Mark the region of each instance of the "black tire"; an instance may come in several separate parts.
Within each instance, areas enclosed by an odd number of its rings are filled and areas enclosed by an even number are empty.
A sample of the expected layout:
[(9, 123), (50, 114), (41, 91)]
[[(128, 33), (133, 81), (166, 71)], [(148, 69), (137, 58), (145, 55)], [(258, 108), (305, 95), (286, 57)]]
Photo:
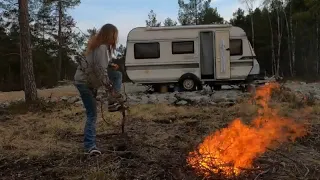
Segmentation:
[(188, 79), (183, 79), (185, 80), (181, 81), (181, 88), (185, 91), (195, 91), (197, 86), (195, 80), (191, 78), (186, 78)]
[(186, 73), (188, 74), (185, 74), (179, 79), (179, 83), (180, 87), (183, 91), (194, 91), (198, 88), (197, 87), (199, 84), (200, 83), (198, 79), (195, 75), (191, 73)]

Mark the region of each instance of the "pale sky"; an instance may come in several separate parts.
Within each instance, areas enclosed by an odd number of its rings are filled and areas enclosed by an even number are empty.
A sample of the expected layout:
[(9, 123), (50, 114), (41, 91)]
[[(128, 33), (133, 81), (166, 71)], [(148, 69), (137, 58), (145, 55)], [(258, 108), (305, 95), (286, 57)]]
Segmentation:
[[(145, 21), (148, 17), (148, 13), (152, 10), (157, 14), (158, 21), (162, 22), (168, 17), (169, 17), (177, 21), (179, 7), (178, 4), (178, 0), (81, 0), (81, 4), (75, 8), (69, 11), (70, 15), (74, 18), (77, 23), (77, 27), (82, 31), (86, 33), (87, 29), (95, 27), (99, 29), (103, 24), (110, 23), (114, 24), (119, 30), (119, 44), (126, 44), (127, 35), (130, 30), (136, 27), (145, 26)], [(212, 0), (212, 7), (217, 7), (218, 12), (225, 20), (229, 20), (234, 12), (240, 7), (245, 10), (245, 6), (238, 1), (240, 0)], [(256, 6), (260, 5), (256, 2)]]

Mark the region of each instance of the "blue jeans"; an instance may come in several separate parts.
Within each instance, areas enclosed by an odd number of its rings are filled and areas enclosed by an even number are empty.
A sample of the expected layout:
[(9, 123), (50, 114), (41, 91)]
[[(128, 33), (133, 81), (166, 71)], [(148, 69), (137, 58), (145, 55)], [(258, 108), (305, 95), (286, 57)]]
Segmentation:
[(84, 130), (84, 146), (85, 150), (89, 151), (91, 149), (96, 147), (96, 127), (97, 115), (96, 90), (91, 89), (85, 84), (76, 83), (75, 85), (79, 92), (84, 106), (86, 110), (86, 117), (87, 117)]
[(108, 75), (110, 80), (113, 84), (113, 87), (115, 91), (119, 93), (121, 91), (122, 79), (122, 73), (119, 71), (112, 70), (108, 70)]

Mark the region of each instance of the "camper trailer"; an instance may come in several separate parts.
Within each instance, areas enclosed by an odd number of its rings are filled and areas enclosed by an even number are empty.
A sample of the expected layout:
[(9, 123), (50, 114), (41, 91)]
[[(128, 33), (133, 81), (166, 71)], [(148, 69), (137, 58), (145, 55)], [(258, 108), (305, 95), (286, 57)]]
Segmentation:
[(243, 29), (229, 25), (223, 24), (218, 25), (196, 25), (184, 26), (162, 27), (140, 27), (132, 29), (129, 33), (127, 39), (127, 45), (125, 61), (126, 72), (129, 78), (132, 82), (144, 85), (151, 85), (156, 89), (162, 86), (172, 87), (177, 85), (185, 91), (190, 91), (202, 89), (203, 85), (208, 85), (218, 90), (223, 85), (238, 85), (248, 83), (254, 80), (260, 72), (259, 64), (255, 58), (255, 54)]

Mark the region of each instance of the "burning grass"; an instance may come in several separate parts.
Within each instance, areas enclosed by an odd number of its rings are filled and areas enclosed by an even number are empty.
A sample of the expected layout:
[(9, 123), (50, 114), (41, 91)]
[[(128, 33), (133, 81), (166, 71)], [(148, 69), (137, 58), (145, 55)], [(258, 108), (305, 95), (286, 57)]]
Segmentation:
[(275, 109), (270, 108), (269, 105), (272, 90), (281, 87), (277, 84), (270, 84), (257, 89), (254, 99), (258, 106), (258, 115), (251, 121), (250, 125), (243, 124), (239, 118), (234, 120), (228, 127), (218, 131), (211, 135), (207, 136), (203, 142), (199, 146), (197, 151), (190, 153), (188, 159), (188, 163), (199, 173), (205, 176), (209, 176), (213, 173), (222, 175), (228, 177), (233, 177), (238, 176), (245, 170), (254, 168), (253, 161), (259, 156), (266, 152), (269, 147), (275, 148), (282, 143), (290, 140), (293, 141), (299, 137), (305, 136), (307, 132), (306, 131), (305, 124), (299, 123), (291, 119), (280, 117)]
[[(320, 105), (315, 102), (312, 106), (303, 100), (291, 98), (282, 91), (273, 97), (268, 108), (275, 114), (267, 116), (273, 121), (273, 116), (280, 117), (277, 121), (283, 123), (279, 126), (264, 124), (259, 132), (255, 126), (259, 124), (251, 120), (264, 114), (259, 109), (259, 102), (248, 104), (247, 98), (232, 107), (209, 106), (205, 107), (176, 107), (163, 104), (155, 105), (139, 105), (132, 107), (129, 120), (126, 125), (126, 135), (108, 135), (111, 133), (120, 132), (120, 113), (105, 113), (105, 118), (111, 123), (107, 124), (100, 118), (98, 122), (98, 145), (104, 153), (100, 158), (89, 158), (83, 155), (82, 148), (82, 134), (84, 123), (84, 111), (81, 106), (62, 104), (52, 106), (46, 104), (46, 111), (40, 110), (31, 112), (19, 111), (19, 108), (25, 108), (22, 104), (0, 112), (8, 118), (0, 119), (0, 178), (7, 179), (104, 179), (112, 180), (117, 179), (182, 179), (189, 180), (204, 179), (197, 175), (194, 169), (189, 167), (185, 157), (190, 157), (188, 153), (194, 150), (204, 138), (213, 147), (225, 137), (236, 137), (232, 140), (240, 138), (239, 133), (245, 132), (246, 140), (230, 145), (230, 150), (224, 153), (232, 155), (224, 159), (220, 159), (213, 155), (216, 163), (208, 164), (218, 166), (221, 170), (221, 164), (225, 165), (225, 169), (218, 172), (211, 170), (205, 177), (209, 179), (223, 179), (227, 178), (242, 179), (293, 179), (304, 178), (315, 179), (320, 176), (319, 172), (320, 162), (320, 130)], [(292, 122), (297, 122), (297, 127), (290, 123), (291, 129), (299, 127), (297, 131), (287, 131), (289, 136), (278, 136), (279, 131), (283, 131), (284, 122)], [(297, 139), (294, 143), (283, 144), (279, 141), (288, 139), (281, 137), (295, 137), (307, 133), (307, 135)], [(238, 176), (226, 177), (227, 167), (232, 171), (241, 172)], [(236, 165), (229, 160), (236, 157), (240, 164)], [(236, 129), (235, 134), (226, 131), (232, 127)], [(221, 148), (228, 146), (228, 141), (223, 141)], [(216, 137), (216, 141), (212, 144), (209, 137)], [(237, 152), (231, 151), (234, 147), (241, 147)], [(271, 129), (275, 133), (265, 132), (266, 128)], [(301, 102), (303, 106), (295, 106), (295, 102)], [(299, 125), (306, 122), (306, 129)], [(241, 117), (241, 121), (232, 121)], [(243, 162), (251, 162), (244, 166)], [(274, 142), (268, 139), (277, 139)], [(214, 131), (215, 135), (210, 136)]]

